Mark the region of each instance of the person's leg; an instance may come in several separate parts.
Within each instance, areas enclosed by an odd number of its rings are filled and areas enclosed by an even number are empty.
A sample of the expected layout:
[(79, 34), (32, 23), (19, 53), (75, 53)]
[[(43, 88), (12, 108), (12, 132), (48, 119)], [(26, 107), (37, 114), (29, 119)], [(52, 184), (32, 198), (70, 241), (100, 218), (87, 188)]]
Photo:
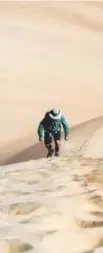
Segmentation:
[(59, 156), (61, 144), (61, 131), (59, 131), (55, 134), (54, 135), (55, 149), (55, 156)]
[(48, 150), (48, 152), (47, 157), (51, 156), (54, 151), (54, 149), (52, 147), (52, 134), (48, 132), (45, 132), (44, 142), (46, 147)]

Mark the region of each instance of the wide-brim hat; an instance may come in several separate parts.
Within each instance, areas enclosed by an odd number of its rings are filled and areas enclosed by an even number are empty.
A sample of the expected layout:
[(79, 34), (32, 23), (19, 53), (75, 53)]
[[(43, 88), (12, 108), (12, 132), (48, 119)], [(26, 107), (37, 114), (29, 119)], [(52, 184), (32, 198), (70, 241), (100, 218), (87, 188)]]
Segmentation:
[(49, 116), (53, 119), (59, 119), (61, 115), (61, 113), (59, 109), (54, 108), (50, 111)]

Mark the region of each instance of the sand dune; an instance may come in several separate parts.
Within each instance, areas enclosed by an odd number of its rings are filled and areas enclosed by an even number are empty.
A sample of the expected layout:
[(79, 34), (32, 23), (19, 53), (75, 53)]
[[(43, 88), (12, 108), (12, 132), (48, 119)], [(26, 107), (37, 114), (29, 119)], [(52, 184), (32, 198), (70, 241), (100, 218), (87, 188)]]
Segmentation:
[[(72, 127), (70, 131), (69, 141), (67, 144), (62, 138), (61, 155), (65, 156), (64, 155), (68, 154), (71, 156), (72, 155), (76, 155), (83, 156), (87, 154), (87, 148), (89, 153), (90, 147), (88, 147), (92, 141), (92, 140), (94, 137), (94, 135), (99, 132), (103, 124), (103, 116), (99, 116), (99, 117), (89, 120), (81, 124), (75, 125), (77, 126)], [(43, 144), (38, 143), (33, 145), (30, 145), (30, 141), (34, 138), (33, 137), (32, 135), (29, 141), (28, 147), (25, 148), (20, 146), (21, 142), (19, 142), (19, 146), (18, 147), (18, 151), (13, 152), (11, 148), (10, 151), (8, 146), (6, 150), (4, 149), (1, 155), (0, 164), (3, 165), (21, 162), (27, 161), (40, 158), (46, 157), (47, 150), (46, 149)], [(101, 144), (99, 146), (99, 140), (98, 138), (97, 143), (95, 143), (94, 149), (97, 155), (97, 152), (102, 152), (101, 145)], [(93, 151), (92, 147), (90, 152), (94, 152)], [(26, 139), (26, 146), (27, 144), (28, 143)], [(101, 143), (102, 143), (102, 137), (101, 139)], [(22, 144), (21, 146), (23, 146), (23, 142)], [(17, 142), (16, 145), (17, 147)], [(20, 149), (21, 147), (21, 150), (19, 150)]]
[[(103, 2), (94, 2), (0, 2), (0, 86), (1, 84), (0, 96), (0, 187), (0, 253), (17, 253), (21, 252), (40, 253), (103, 253), (103, 143), (103, 100), (102, 96), (103, 92), (103, 21)], [(39, 144), (36, 131), (39, 121), (46, 110), (52, 107), (59, 106), (70, 122), (71, 130), (68, 143), (62, 139), (61, 156), (60, 158), (45, 159), (46, 151), (43, 145)]]
[[(102, 97), (103, 91), (103, 73), (102, 69), (103, 63), (103, 6), (102, 2), (98, 3), (76, 2), (47, 2), (0, 2), (0, 88), (0, 147), (5, 149), (8, 145), (9, 147), (16, 150), (16, 143), (23, 139), (19, 146), (26, 147), (34, 144), (38, 141), (36, 131), (39, 121), (44, 114), (49, 108), (59, 106), (71, 124), (69, 125), (74, 125), (103, 114), (103, 101)], [(31, 143), (29, 137), (32, 133)]]
[[(103, 139), (102, 132), (103, 117), (101, 116), (85, 122), (72, 128), (69, 141), (66, 144), (62, 139), (62, 153), (60, 158), (56, 158), (44, 159), (46, 158), (37, 159), (38, 151), (40, 156), (43, 157), (45, 153), (42, 146), (39, 144), (22, 151), (6, 160), (4, 160), (4, 164), (9, 163), (10, 165), (1, 166), (0, 179), (0, 190), (1, 198), (0, 213), (1, 217), (0, 228), (0, 250), (4, 253), (17, 253), (21, 252), (42, 253), (52, 252), (69, 253), (103, 253), (103, 190), (103, 157), (101, 154), (101, 150), (102, 146), (99, 142), (99, 134), (102, 142)], [(97, 155), (94, 157), (94, 150)], [(10, 163), (16, 162), (16, 164), (10, 164)], [(37, 160), (33, 161), (34, 157)], [(27, 162), (23, 162), (25, 159)]]

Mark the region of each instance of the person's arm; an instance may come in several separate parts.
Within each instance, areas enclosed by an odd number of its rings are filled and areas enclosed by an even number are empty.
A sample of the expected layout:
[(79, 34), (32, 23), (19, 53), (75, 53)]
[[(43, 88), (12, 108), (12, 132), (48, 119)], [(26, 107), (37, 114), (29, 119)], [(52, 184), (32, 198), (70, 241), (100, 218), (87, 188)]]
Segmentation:
[(41, 142), (44, 138), (44, 129), (42, 124), (40, 123), (38, 127), (38, 133), (39, 139)]
[(47, 112), (44, 117), (39, 124), (38, 129), (38, 133), (39, 139), (41, 142), (44, 138), (44, 124), (47, 116)]
[(37, 133), (38, 132), (39, 139), (41, 142), (44, 138), (44, 129), (43, 125), (44, 119), (42, 119), (42, 120), (39, 124), (38, 129)]
[(61, 119), (61, 123), (63, 127), (65, 136), (65, 140), (69, 139), (68, 138), (69, 132), (69, 125), (64, 116), (62, 115)]

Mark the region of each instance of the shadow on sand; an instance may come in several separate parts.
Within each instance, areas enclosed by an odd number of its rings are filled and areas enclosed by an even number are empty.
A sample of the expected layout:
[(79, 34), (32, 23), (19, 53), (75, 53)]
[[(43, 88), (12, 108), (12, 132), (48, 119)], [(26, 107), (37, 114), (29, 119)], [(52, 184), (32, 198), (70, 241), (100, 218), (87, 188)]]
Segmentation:
[(36, 159), (42, 158), (46, 156), (47, 151), (43, 144), (38, 143), (36, 144), (31, 146), (13, 155), (8, 158), (7, 158), (0, 162), (0, 165), (6, 165), (10, 164), (23, 162)]

